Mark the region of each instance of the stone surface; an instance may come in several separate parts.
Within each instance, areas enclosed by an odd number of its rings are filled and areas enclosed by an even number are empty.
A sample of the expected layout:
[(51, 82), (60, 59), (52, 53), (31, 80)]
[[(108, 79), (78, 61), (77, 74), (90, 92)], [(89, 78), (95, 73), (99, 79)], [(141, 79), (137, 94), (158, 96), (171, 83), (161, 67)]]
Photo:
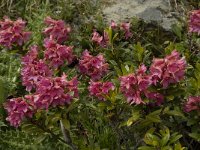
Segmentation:
[(103, 10), (103, 12), (107, 20), (108, 21), (113, 20), (117, 22), (125, 21), (128, 20), (133, 17), (138, 17), (142, 19), (147, 23), (156, 22), (164, 28), (164, 29), (169, 30), (171, 29), (171, 25), (176, 23), (178, 21), (177, 20), (174, 16), (174, 15), (171, 11), (170, 12), (171, 8), (169, 0), (113, 0), (114, 1), (110, 0), (111, 1), (111, 5), (109, 6), (105, 6)]

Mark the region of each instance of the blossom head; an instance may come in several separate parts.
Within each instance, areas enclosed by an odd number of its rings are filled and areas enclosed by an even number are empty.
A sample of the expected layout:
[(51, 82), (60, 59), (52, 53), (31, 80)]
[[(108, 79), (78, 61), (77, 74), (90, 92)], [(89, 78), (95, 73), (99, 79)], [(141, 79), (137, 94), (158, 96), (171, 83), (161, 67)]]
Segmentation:
[(195, 10), (191, 12), (189, 20), (189, 32), (199, 33), (197, 34), (200, 35), (200, 10)]
[(89, 85), (88, 89), (90, 93), (90, 95), (97, 97), (99, 100), (105, 100), (105, 95), (108, 95), (109, 92), (115, 89), (114, 84), (111, 82), (96, 82), (90, 81), (90, 87)]
[(36, 88), (36, 86), (37, 82), (41, 80), (42, 77), (48, 77), (52, 76), (52, 72), (49, 67), (45, 62), (44, 60), (38, 59), (38, 50), (37, 46), (33, 46), (27, 54), (22, 59), (22, 70), (21, 68), (22, 84), (27, 87), (26, 88), (27, 91), (31, 91), (32, 89)]
[(37, 84), (34, 102), (34, 106), (35, 105), (37, 109), (47, 109), (52, 106), (53, 107), (68, 104), (72, 101), (73, 98), (78, 97), (78, 82), (76, 77), (69, 81), (67, 81), (66, 76), (64, 73), (61, 77), (54, 77), (56, 78), (50, 77), (45, 77), (40, 80)]
[(29, 104), (22, 98), (15, 98), (11, 99), (7, 102), (4, 104), (4, 108), (7, 110), (8, 116), (6, 119), (8, 121), (9, 121), (12, 126), (17, 127), (21, 124), (22, 120), (26, 117), (32, 117), (32, 113), (33, 114)]
[(200, 96), (191, 96), (187, 99), (189, 100), (187, 101), (184, 107), (185, 112), (188, 112), (196, 110), (200, 111)]
[(130, 23), (122, 23), (120, 29), (124, 31), (125, 33), (125, 39), (127, 39), (131, 38), (133, 34), (132, 33), (130, 30)]
[(109, 40), (107, 32), (105, 32), (104, 30), (103, 35), (102, 37), (98, 32), (94, 30), (94, 32), (92, 34), (92, 41), (102, 47), (106, 47), (108, 44)]
[(116, 29), (118, 27), (115, 21), (113, 20), (111, 20), (110, 26), (112, 29)]
[(175, 49), (171, 54), (166, 56), (165, 58), (161, 59), (154, 58), (153, 62), (150, 67), (150, 70), (152, 81), (155, 84), (153, 85), (157, 85), (157, 82), (159, 82), (162, 84), (164, 88), (166, 88), (172, 83), (177, 83), (184, 78), (185, 70), (186, 66), (186, 62), (184, 57), (181, 58), (179, 52), (178, 53)]
[(86, 50), (87, 51), (84, 51), (81, 57), (81, 60), (79, 62), (79, 68), (80, 72), (87, 75), (91, 77), (92, 80), (97, 80), (99, 79), (108, 72), (108, 64), (106, 63), (104, 58), (102, 54), (100, 54), (96, 56), (89, 55), (91, 54)]
[[(155, 105), (160, 106), (164, 101), (164, 97), (161, 93), (155, 92), (149, 92), (145, 93), (145, 95), (148, 99), (153, 100), (154, 100), (153, 104), (157, 104)], [(151, 101), (150, 103), (152, 103)]]
[(120, 89), (123, 94), (124, 94), (127, 99), (127, 102), (131, 104), (140, 104), (145, 103), (142, 100), (141, 96), (145, 94), (148, 90), (148, 87), (152, 84), (151, 79), (146, 73), (146, 69), (145, 65), (141, 65), (136, 71), (136, 73), (135, 73), (120, 77)]
[(65, 24), (66, 23), (62, 20), (55, 20), (50, 17), (47, 17), (44, 22), (45, 22), (45, 23), (48, 27), (44, 29), (43, 33), (49, 38), (53, 39), (54, 40), (58, 43), (60, 44), (67, 40), (70, 32), (71, 32), (71, 28)]
[(31, 32), (26, 32), (25, 29), (25, 24), (27, 23), (20, 18), (15, 21), (10, 20), (8, 17), (4, 17), (4, 20), (2, 21), (0, 21), (0, 45), (1, 45), (10, 49), (13, 47), (11, 46), (17, 45), (22, 46), (23, 43), (27, 42), (30, 38)]
[(45, 59), (46, 61), (50, 63), (50, 66), (54, 67), (52, 68), (57, 68), (65, 63), (66, 60), (68, 64), (72, 64), (71, 63), (74, 58), (73, 52), (72, 49), (73, 47), (72, 46), (68, 46), (57, 44), (54, 40), (50, 39), (45, 39), (44, 46), (46, 49), (44, 53)]

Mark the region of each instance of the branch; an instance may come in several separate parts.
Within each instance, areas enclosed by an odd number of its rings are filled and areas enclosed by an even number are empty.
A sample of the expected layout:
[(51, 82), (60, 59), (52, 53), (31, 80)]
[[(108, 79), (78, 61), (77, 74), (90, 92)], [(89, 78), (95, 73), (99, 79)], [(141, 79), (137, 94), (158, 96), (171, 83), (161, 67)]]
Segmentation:
[(66, 129), (65, 128), (61, 120), (60, 119), (60, 124), (61, 130), (63, 134), (65, 143), (66, 143), (74, 150), (78, 150), (77, 147), (78, 146), (76, 146), (72, 143), (72, 139), (71, 139), (69, 131)]

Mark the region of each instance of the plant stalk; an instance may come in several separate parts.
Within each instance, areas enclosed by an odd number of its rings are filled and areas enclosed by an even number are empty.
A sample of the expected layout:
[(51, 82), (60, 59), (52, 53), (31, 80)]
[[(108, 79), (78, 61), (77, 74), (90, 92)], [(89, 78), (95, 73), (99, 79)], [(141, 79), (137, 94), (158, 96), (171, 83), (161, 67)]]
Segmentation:
[(60, 121), (60, 125), (62, 133), (64, 137), (64, 141), (74, 150), (78, 150), (77, 147), (78, 146), (76, 146), (72, 143), (72, 139), (71, 139), (69, 131), (65, 128), (61, 120)]

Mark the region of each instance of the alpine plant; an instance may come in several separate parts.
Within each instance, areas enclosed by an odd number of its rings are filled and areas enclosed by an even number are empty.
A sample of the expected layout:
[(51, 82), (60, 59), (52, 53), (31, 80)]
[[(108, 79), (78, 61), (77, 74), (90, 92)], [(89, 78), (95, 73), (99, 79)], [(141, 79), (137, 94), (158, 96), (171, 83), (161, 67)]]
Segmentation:
[(115, 88), (114, 84), (111, 82), (103, 82), (97, 81), (99, 82), (90, 81), (88, 89), (90, 93), (90, 95), (91, 95), (98, 98), (100, 100), (105, 100), (105, 96), (109, 94), (109, 92), (114, 90)]
[(29, 32), (25, 31), (26, 22), (24, 21), (20, 18), (15, 21), (13, 21), (7, 17), (4, 17), (4, 20), (0, 21), (0, 45), (4, 46), (5, 47), (10, 49), (14, 46), (21, 46), (30, 39), (31, 33), (32, 32)]
[(200, 35), (200, 10), (195, 10), (191, 12), (189, 20), (189, 32), (198, 33), (196, 34)]
[(89, 55), (91, 54), (89, 53), (86, 49), (83, 53), (79, 62), (79, 69), (82, 74), (88, 75), (91, 79), (95, 81), (98, 80), (108, 72), (108, 63), (106, 63), (106, 61), (103, 55), (101, 54), (100, 54), (96, 56)]
[[(55, 76), (55, 69), (65, 64), (65, 62), (70, 63), (74, 57), (71, 46), (60, 45), (68, 38), (68, 33), (70, 32), (70, 28), (65, 25), (64, 21), (59, 20), (57, 21), (47, 17), (44, 22), (49, 26), (45, 28), (44, 33), (47, 37), (44, 41), (44, 46), (45, 50), (41, 51), (39, 47), (35, 45), (31, 47), (29, 51), (22, 59), (22, 70), (21, 68), (22, 83), (30, 94), (23, 97), (15, 98), (8, 100), (4, 105), (4, 106), (8, 113), (7, 119), (12, 126), (18, 127), (21, 123), (23, 119), (28, 117), (31, 118), (34, 113), (40, 109), (44, 109), (48, 111), (51, 107), (55, 107), (70, 104), (73, 99), (74, 98), (78, 97), (78, 81), (76, 77), (74, 77), (70, 80), (67, 80), (67, 76), (63, 71), (63, 75), (60, 77)], [(7, 19), (6, 22), (8, 24), (4, 24), (3, 28), (7, 29), (13, 22)], [(24, 28), (24, 23), (21, 19), (13, 24), (19, 24)], [(13, 32), (17, 32), (16, 30)]]

